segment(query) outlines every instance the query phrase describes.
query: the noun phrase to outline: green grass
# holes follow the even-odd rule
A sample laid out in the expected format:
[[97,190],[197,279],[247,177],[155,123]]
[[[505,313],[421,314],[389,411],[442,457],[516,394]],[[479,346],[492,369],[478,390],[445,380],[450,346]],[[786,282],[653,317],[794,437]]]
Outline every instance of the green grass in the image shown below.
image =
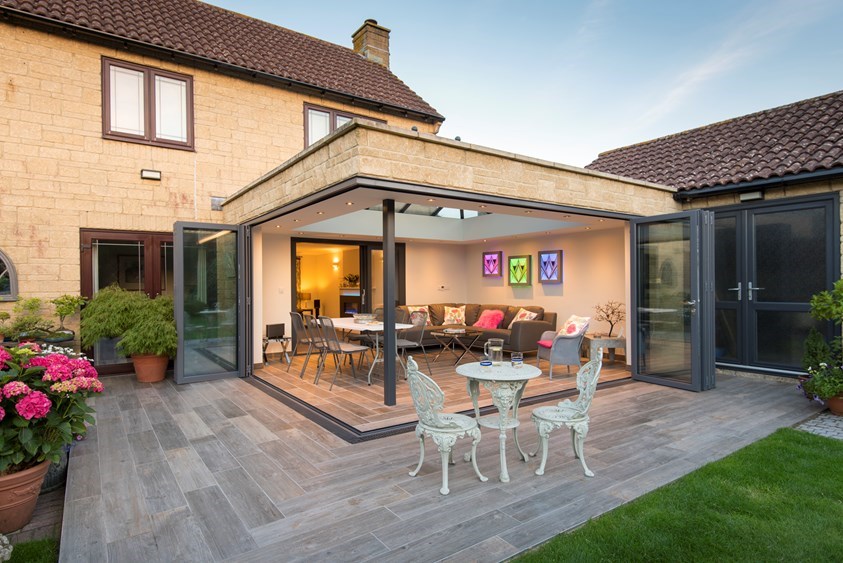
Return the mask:
[[573,532],[561,535],[517,560],[521,562],[563,561],[843,561],[843,442],[791,429],[781,429],[770,436],[591,521]]
[[24,542],[14,545],[11,558],[9,563],[54,563],[58,561],[59,553],[59,542],[55,539],[46,539]]

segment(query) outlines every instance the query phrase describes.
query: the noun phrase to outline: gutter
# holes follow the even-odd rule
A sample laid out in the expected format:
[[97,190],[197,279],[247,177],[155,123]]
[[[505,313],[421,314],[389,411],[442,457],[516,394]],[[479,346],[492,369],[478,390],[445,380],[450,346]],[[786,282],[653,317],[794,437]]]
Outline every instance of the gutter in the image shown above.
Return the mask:
[[821,170],[774,178],[744,182],[734,184],[720,185],[688,190],[677,191],[673,196],[674,200],[680,202],[687,202],[691,200],[725,194],[731,194],[770,189],[789,185],[805,183],[819,180],[843,177],[843,168],[837,168]]
[[168,55],[171,61],[180,60],[197,62],[212,71],[233,75],[242,79],[244,76],[288,88],[293,91],[330,98],[354,106],[360,106],[403,117],[413,118],[428,123],[441,123],[445,120],[444,116],[425,112],[314,85],[262,71],[255,70],[178,50],[101,31],[0,5],[0,16],[14,25],[15,19],[30,23],[30,27],[52,30],[60,30],[72,36],[81,35],[90,39],[94,42],[128,50],[130,45],[150,52],[160,58],[162,54]]

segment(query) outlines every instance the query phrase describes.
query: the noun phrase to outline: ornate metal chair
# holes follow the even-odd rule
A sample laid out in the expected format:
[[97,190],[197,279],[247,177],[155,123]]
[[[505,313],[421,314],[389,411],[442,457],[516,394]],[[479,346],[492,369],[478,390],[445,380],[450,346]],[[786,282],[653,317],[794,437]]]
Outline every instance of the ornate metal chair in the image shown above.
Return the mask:
[[[577,374],[577,388],[579,392],[578,398],[574,401],[566,399],[555,406],[544,406],[536,408],[532,413],[531,418],[535,425],[539,436],[539,446],[543,452],[539,468],[535,471],[535,475],[543,475],[547,459],[549,434],[554,430],[565,426],[570,429],[575,458],[579,458],[586,477],[593,477],[594,473],[587,467],[584,457],[584,443],[588,431],[589,417],[588,413],[595,391],[602,365],[602,355],[603,349],[599,347],[597,357],[580,368]],[[538,449],[529,456],[534,456],[538,453]]]
[[407,349],[416,348],[420,347],[423,355],[429,372],[432,372],[423,342],[425,332],[427,325],[428,313],[424,311],[414,311],[410,314],[409,323],[413,325],[413,328],[400,331],[397,336],[396,345],[401,354],[405,359],[406,365],[406,353]]
[[540,367],[541,359],[550,360],[550,369],[549,376],[552,381],[554,365],[566,365],[569,374],[571,365],[581,366],[581,352],[582,342],[588,327],[586,322],[581,331],[573,335],[560,334],[553,331],[547,331],[542,334],[541,338],[538,342],[537,357],[537,367]]
[[436,445],[440,453],[442,469],[442,485],[439,492],[444,495],[449,494],[448,481],[448,465],[453,463],[452,449],[458,438],[468,437],[472,438],[471,459],[474,470],[480,481],[484,482],[488,479],[480,473],[476,460],[476,448],[482,436],[475,418],[459,414],[447,414],[441,412],[444,405],[444,394],[438,385],[428,376],[418,371],[418,365],[411,355],[407,360],[407,370],[410,392],[419,420],[415,432],[420,444],[420,457],[417,467],[408,474],[415,477],[421,468],[424,460],[425,447],[424,442],[425,437],[431,437]]

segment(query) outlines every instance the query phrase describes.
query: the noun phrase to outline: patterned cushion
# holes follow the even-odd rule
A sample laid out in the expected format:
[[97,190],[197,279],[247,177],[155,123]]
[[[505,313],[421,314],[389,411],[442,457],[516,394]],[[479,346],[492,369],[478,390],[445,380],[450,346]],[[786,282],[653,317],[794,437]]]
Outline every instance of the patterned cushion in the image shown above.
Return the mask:
[[422,311],[427,313],[427,326],[432,326],[431,318],[430,316],[430,312],[427,305],[422,305],[420,306],[407,306],[407,309],[410,314],[414,311]]
[[498,328],[498,327],[503,319],[504,315],[503,311],[495,309],[491,310],[484,310],[478,319],[473,325],[473,326],[481,328],[492,329]]
[[571,315],[563,325],[558,334],[566,336],[576,336],[583,332],[587,328],[590,321],[590,317],[580,317],[576,315]]
[[549,349],[552,348],[553,341],[551,340],[541,340],[537,342],[539,346]]
[[444,306],[444,320],[443,325],[465,325],[465,305],[458,307]]
[[538,315],[538,313],[533,312],[526,310],[528,309],[521,308],[515,316],[508,326],[509,329],[512,329],[515,322],[520,321],[531,320],[535,319]]

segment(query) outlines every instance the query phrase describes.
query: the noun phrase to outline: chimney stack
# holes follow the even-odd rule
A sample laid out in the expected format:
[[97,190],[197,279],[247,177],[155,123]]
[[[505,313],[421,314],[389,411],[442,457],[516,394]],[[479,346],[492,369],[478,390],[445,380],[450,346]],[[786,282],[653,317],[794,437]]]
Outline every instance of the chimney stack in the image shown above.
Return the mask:
[[359,29],[352,35],[354,51],[360,54],[370,60],[389,68],[389,38],[390,30],[379,25],[377,21],[373,19],[367,19]]

